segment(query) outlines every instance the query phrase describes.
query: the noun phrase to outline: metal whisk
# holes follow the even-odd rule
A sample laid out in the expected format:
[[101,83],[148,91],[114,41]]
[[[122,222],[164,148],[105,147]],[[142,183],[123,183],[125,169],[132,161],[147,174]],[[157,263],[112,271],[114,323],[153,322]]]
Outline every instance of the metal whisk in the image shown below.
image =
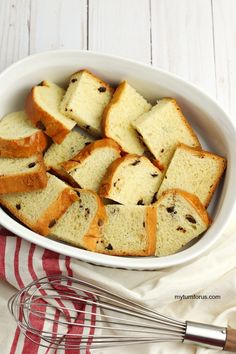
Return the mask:
[[165,342],[190,342],[207,347],[232,351],[236,351],[236,330],[232,329],[193,322],[188,321],[184,322],[172,319],[148,308],[88,282],[70,277],[60,275],[56,276],[45,277],[33,282],[9,299],[8,307],[22,332],[32,341],[36,342],[45,347],[55,349],[94,349],[134,344]]

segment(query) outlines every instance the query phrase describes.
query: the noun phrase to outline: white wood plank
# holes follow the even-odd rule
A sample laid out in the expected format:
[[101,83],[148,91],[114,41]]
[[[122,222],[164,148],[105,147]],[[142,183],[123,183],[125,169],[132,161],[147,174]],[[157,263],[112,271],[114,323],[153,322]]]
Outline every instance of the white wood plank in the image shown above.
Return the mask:
[[98,0],[89,0],[89,49],[95,51],[103,52],[126,57],[149,63],[150,61],[150,23],[149,0]]
[[213,6],[214,33],[215,43],[216,78],[217,88],[217,98],[226,110],[228,110],[236,124],[236,0],[213,0],[212,4]]
[[67,49],[86,49],[87,45],[87,0],[33,0],[31,4],[30,42],[30,53],[34,53],[47,50],[60,49],[66,48]]
[[211,0],[151,0],[152,24],[152,48],[153,64],[172,72],[186,79],[203,88],[215,97],[215,77],[214,54],[211,5]]
[[28,32],[28,25],[30,4],[30,0],[12,1],[14,0],[0,0],[0,41],[1,45],[0,56],[0,71],[12,63],[28,55],[28,41],[29,37]]

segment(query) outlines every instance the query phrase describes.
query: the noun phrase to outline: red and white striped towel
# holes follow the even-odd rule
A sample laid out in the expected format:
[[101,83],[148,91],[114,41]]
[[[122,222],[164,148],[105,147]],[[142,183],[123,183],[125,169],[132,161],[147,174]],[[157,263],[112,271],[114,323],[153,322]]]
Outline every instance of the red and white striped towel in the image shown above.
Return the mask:
[[[0,229],[0,277],[5,280],[16,288],[21,289],[33,281],[41,277],[57,274],[62,274],[70,276],[73,276],[73,272],[71,266],[71,257],[63,256],[57,253],[38,247],[33,244],[27,242],[20,238],[10,234],[6,229]],[[14,336],[11,340],[10,350],[9,354],[28,354],[55,353],[55,350],[51,350],[49,346],[47,349],[40,347],[40,339],[36,338],[34,343],[20,333],[19,327],[18,329],[16,325]],[[90,338],[88,344],[88,349],[94,334],[94,328],[78,327],[73,326],[72,329],[73,333],[77,333],[81,336],[90,334]],[[38,319],[39,322],[35,325],[39,329],[57,331],[57,322],[53,323],[50,329],[48,323],[45,324],[43,319]],[[78,350],[65,350],[64,353],[69,354],[78,354]],[[75,321],[77,322],[83,323],[84,317],[80,315]],[[91,324],[95,323],[96,315],[91,315]],[[56,321],[59,314],[59,310],[55,315],[55,319]],[[93,307],[93,312],[96,312],[96,306]],[[89,349],[85,353],[90,353]],[[86,307],[82,310],[86,311]],[[62,352],[58,350],[57,353]]]

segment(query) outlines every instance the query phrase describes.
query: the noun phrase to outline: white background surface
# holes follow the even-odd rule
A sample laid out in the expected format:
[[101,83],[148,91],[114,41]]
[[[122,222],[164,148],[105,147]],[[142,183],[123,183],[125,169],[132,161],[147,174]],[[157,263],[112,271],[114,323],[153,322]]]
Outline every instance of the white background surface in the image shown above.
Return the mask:
[[[63,48],[74,49],[85,49],[109,53],[134,59],[166,69],[196,84],[218,100],[236,122],[236,0],[14,0],[0,0],[0,71],[12,63],[30,54],[46,50]],[[6,300],[14,290],[1,282],[0,293],[0,318],[4,318],[4,326],[9,326],[11,320],[7,314]]]

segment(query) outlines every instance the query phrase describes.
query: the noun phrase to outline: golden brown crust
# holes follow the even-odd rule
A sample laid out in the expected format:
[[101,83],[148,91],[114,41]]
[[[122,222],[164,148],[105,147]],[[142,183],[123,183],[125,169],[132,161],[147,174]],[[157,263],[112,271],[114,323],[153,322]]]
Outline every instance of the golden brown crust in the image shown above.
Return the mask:
[[192,206],[197,212],[201,217],[204,223],[208,226],[212,223],[211,219],[207,211],[204,206],[201,202],[198,197],[193,194],[177,188],[173,189],[170,189],[166,191],[163,192],[161,196],[155,204],[156,205],[158,206],[162,201],[165,197],[167,195],[180,195],[186,199]]
[[114,91],[114,88],[112,87],[107,83],[92,73],[88,70],[87,69],[84,69],[80,70],[76,72],[71,75],[71,79],[74,75],[81,73],[85,73],[89,76],[91,76],[91,78],[96,80],[101,86],[106,87],[107,91],[108,90],[112,95]]
[[100,148],[109,147],[115,150],[120,154],[121,153],[121,149],[119,145],[114,141],[111,139],[105,138],[93,142],[91,143],[83,149],[75,156],[70,160],[66,162],[61,163],[62,168],[69,172],[75,168],[90,156],[93,152],[95,150]]
[[219,163],[218,176],[215,181],[207,196],[204,204],[205,208],[207,208],[216,189],[226,168],[227,163],[226,159],[213,153],[207,151],[201,150],[195,149],[197,148],[192,148],[184,144],[180,144],[177,146],[189,152],[194,155],[198,156],[200,158],[207,156],[212,158],[213,159],[218,161]]
[[119,102],[121,96],[124,90],[126,85],[127,85],[127,81],[122,81],[116,89],[111,100],[104,110],[101,125],[102,129],[102,133],[104,137],[110,137],[108,129],[109,121],[109,117],[110,111],[117,102]]
[[46,135],[41,131],[37,131],[39,132],[36,132],[30,136],[20,139],[16,139],[10,140],[0,137],[0,157],[8,157],[13,158],[28,157],[33,155],[37,153],[37,152],[41,152],[41,153],[46,149],[48,141]]
[[100,186],[98,194],[102,197],[106,197],[109,198],[109,193],[112,186],[113,182],[112,182],[114,175],[121,164],[126,160],[132,159],[134,158],[138,158],[145,157],[140,155],[134,154],[128,154],[126,155],[121,157],[117,159],[109,166],[103,179]]
[[47,184],[46,168],[43,161],[41,154],[38,154],[38,169],[33,172],[31,172],[29,168],[29,173],[20,173],[17,175],[12,175],[0,176],[0,194],[5,194],[21,192],[30,192],[39,189],[45,188]]
[[[33,87],[26,99],[25,110],[27,115],[34,125],[38,128],[43,129],[44,132],[53,139],[54,142],[59,144],[63,141],[66,135],[71,131],[47,112],[42,109],[37,103],[35,95],[35,91],[37,90],[37,86]],[[44,80],[41,85],[42,86],[48,87],[46,82]]]

